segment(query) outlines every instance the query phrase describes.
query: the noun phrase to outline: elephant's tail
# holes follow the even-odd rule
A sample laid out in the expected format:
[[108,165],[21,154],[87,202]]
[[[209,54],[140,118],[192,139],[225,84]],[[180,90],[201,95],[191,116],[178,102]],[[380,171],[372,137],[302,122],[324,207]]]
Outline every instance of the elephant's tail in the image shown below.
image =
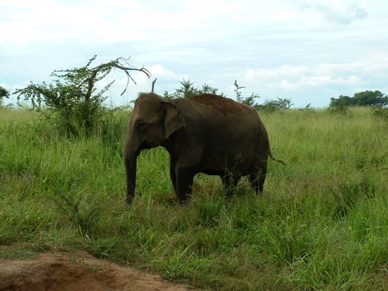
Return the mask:
[[272,152],[270,148],[268,152],[270,158],[275,161],[280,163],[284,165],[286,165],[286,163],[281,160],[279,160],[274,157]]

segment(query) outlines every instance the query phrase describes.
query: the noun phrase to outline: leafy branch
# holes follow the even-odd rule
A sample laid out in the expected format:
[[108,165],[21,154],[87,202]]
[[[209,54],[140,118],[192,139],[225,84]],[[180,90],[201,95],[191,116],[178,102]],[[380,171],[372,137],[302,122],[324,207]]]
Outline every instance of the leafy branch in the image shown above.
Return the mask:
[[131,80],[135,85],[136,83],[130,72],[137,71],[144,73],[149,79],[151,74],[145,67],[137,68],[132,67],[128,59],[121,57],[99,65],[94,67],[91,66],[98,56],[94,55],[84,67],[62,70],[55,70],[50,76],[56,78],[48,85],[45,81],[41,84],[35,84],[31,82],[27,87],[14,91],[17,96],[17,101],[20,106],[20,100],[30,101],[33,109],[40,111],[44,108],[59,114],[62,118],[63,123],[74,132],[76,127],[84,127],[89,131],[94,123],[103,113],[103,102],[107,99],[104,95],[109,89],[114,82],[114,80],[105,85],[101,90],[97,91],[95,85],[109,74],[114,69],[118,69],[124,72],[127,77],[127,84],[121,95],[125,93]]

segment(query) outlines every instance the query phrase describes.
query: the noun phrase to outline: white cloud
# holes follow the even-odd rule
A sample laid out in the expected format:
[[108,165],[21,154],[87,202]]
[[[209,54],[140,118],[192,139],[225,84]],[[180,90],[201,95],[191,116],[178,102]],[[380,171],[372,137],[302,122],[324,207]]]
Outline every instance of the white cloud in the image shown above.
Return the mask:
[[[156,87],[161,94],[164,90],[173,91],[182,79],[189,79],[197,86],[208,83],[233,97],[231,86],[236,78],[247,90],[269,97],[288,97],[295,93],[300,98],[308,98],[313,89],[315,95],[328,103],[330,97],[357,90],[370,89],[385,90],[388,73],[388,56],[385,52],[388,45],[388,36],[385,31],[388,24],[388,5],[382,4],[380,0],[275,0],[271,1],[257,0],[196,0],[143,1],[139,0],[38,0],[34,1],[14,0],[0,2],[0,81],[11,87],[15,84],[23,84],[31,80],[38,83],[48,79],[53,70],[83,66],[91,56],[98,54],[98,63],[121,57],[133,57],[133,65],[137,67],[144,65],[153,73],[152,78],[148,79],[141,74],[134,74],[137,85],[131,85],[123,98],[130,99],[140,91],[149,90],[153,79],[158,78]],[[126,86],[126,77],[120,72],[112,72],[110,78],[116,79],[112,96],[118,96]]]
[[[260,84],[269,88],[280,89],[290,91],[300,91],[308,89],[310,87],[321,87],[337,85],[360,85],[367,82],[364,79],[356,74],[364,75],[368,70],[369,64],[360,63],[340,64],[331,64],[325,63],[315,66],[293,66],[287,65],[269,69],[248,69],[245,74],[244,80],[251,84],[253,83]],[[388,70],[388,66],[384,69]]]
[[151,73],[152,71],[152,76],[157,78],[174,79],[178,78],[178,76],[176,74],[164,67],[160,64],[156,64],[148,67],[147,68]]
[[315,12],[320,15],[325,19],[330,22],[341,24],[349,24],[354,21],[363,19],[367,17],[368,13],[362,6],[359,1],[351,0],[340,1],[332,0],[321,1],[305,0],[295,1],[305,9],[309,10],[311,12]]

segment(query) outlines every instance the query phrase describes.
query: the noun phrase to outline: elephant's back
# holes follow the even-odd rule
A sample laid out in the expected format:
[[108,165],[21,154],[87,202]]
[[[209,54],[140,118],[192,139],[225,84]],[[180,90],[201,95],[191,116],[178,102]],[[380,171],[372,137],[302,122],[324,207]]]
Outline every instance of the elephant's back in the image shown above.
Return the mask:
[[239,112],[252,113],[255,111],[248,106],[239,103],[231,99],[221,96],[213,94],[200,94],[202,95],[197,95],[190,98],[191,101],[197,103],[197,104],[206,107],[204,108],[212,109],[221,113],[227,114],[230,113],[237,113]]
[[235,140],[239,142],[242,140],[252,143],[257,139],[257,136],[267,136],[266,131],[259,116],[255,110],[247,105],[241,104],[229,98],[211,94],[203,94],[188,98],[176,99],[175,101],[185,121],[185,132],[199,139],[214,140],[215,143],[222,145],[230,141]]

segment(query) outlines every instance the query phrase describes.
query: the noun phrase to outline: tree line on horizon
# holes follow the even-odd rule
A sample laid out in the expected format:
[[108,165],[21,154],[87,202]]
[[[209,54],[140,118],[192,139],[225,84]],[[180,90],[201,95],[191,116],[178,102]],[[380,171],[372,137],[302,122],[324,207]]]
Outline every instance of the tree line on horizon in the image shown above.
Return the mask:
[[[381,106],[383,107],[388,106],[388,96],[380,91],[378,90],[373,91],[371,90],[364,91],[355,93],[352,97],[344,95],[341,95],[337,98],[331,97],[330,99],[329,108],[361,106]],[[287,109],[291,108],[293,104],[290,98],[279,98],[265,101],[263,104],[258,104],[255,100],[261,97],[257,94],[253,93],[248,96],[242,96],[241,89],[246,88],[238,85],[236,80],[234,84],[235,87],[234,92],[235,92],[237,101],[253,107],[256,109],[263,109],[272,107],[274,110]],[[162,96],[165,98],[188,98],[200,94],[217,94],[225,97],[225,93],[218,93],[218,89],[211,86],[205,83],[200,88],[194,86],[194,83],[189,80],[180,81],[180,88],[178,88],[172,93],[165,91]],[[3,106],[3,102],[5,98],[9,98],[11,94],[6,88],[0,86],[0,106]],[[49,95],[37,87],[36,86],[33,90],[39,95]],[[58,92],[59,88],[54,86],[48,89],[51,92]],[[76,82],[80,80],[73,80],[74,83],[69,85],[79,88]],[[310,103],[305,107],[310,109]],[[44,82],[43,87],[47,87]],[[24,89],[22,89],[14,93],[16,93]],[[48,96],[42,96],[44,101],[44,97]]]
[[388,96],[381,92],[377,90],[373,91],[367,90],[366,91],[355,93],[353,97],[346,96],[341,94],[338,98],[331,98],[330,101],[329,107],[348,106],[348,107],[357,106],[388,106]]
[[[123,94],[126,90],[130,80],[137,84],[130,74],[131,71],[140,71],[150,78],[151,74],[146,68],[133,68],[127,59],[120,58],[91,67],[97,56],[93,56],[84,67],[55,71],[50,75],[57,78],[50,83],[35,84],[31,82],[26,88],[18,89],[11,94],[17,94],[18,105],[21,105],[19,100],[30,101],[34,110],[39,111],[46,109],[44,113],[57,116],[72,131],[79,127],[84,128],[88,131],[100,120],[106,120],[109,110],[104,106],[104,102],[107,98],[105,94],[114,81],[105,86],[102,90],[97,90],[95,84],[103,79],[114,69],[119,69],[127,74],[128,82]],[[329,107],[333,112],[348,113],[351,106],[370,106],[378,109],[379,115],[381,111],[384,116],[388,110],[388,96],[378,90],[372,91],[366,91],[355,93],[353,97],[341,95],[337,98],[331,97]],[[255,102],[260,96],[254,93],[244,97],[242,91],[245,87],[239,85],[235,79],[234,86],[234,91],[238,102],[251,106],[257,110],[271,112],[291,108],[293,104],[290,98],[279,98],[271,100],[266,100],[262,105]],[[164,98],[189,98],[195,95],[207,93],[225,96],[225,93],[219,93],[217,88],[214,88],[207,84],[197,87],[189,80],[184,80],[179,82],[181,86],[172,93],[166,92],[162,93]],[[5,88],[0,85],[0,107],[2,107],[4,98],[9,98],[11,93]],[[310,103],[304,109],[311,109]],[[152,90],[155,83],[156,79],[152,84]]]

